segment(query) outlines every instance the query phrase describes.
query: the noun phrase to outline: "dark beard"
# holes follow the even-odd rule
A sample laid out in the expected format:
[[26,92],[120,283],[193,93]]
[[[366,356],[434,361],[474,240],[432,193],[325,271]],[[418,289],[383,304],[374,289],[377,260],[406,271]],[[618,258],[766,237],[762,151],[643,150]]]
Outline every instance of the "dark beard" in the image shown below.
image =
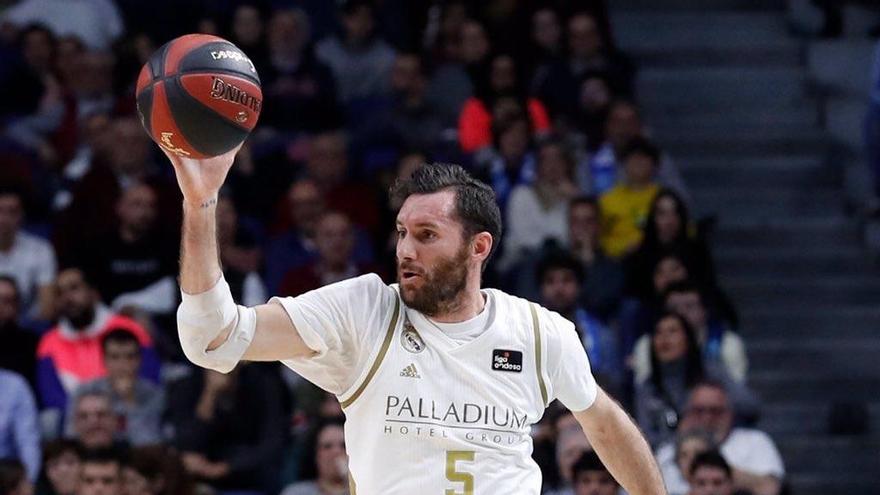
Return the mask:
[[[460,297],[466,287],[467,279],[467,261],[468,257],[467,246],[464,246],[454,257],[442,259],[437,263],[432,271],[423,274],[424,279],[422,288],[408,291],[401,289],[401,293],[404,303],[409,307],[418,311],[427,316],[431,317],[452,311],[460,304]],[[398,270],[398,282],[400,282],[400,274]]]
[[84,329],[94,322],[95,314],[95,310],[93,305],[92,305],[75,314],[67,315],[67,318],[74,329],[79,330]]

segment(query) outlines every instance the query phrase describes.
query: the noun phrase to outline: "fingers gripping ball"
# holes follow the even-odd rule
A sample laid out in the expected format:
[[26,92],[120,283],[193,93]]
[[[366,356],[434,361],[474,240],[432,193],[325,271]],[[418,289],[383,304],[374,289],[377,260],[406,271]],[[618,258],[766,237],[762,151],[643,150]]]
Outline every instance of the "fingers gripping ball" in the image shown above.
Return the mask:
[[199,159],[220,155],[241,144],[257,123],[263,100],[259,77],[251,60],[233,44],[219,37],[200,34],[190,34],[172,40],[157,50],[141,70],[137,83],[137,106],[143,125],[154,141],[165,149],[180,156]]

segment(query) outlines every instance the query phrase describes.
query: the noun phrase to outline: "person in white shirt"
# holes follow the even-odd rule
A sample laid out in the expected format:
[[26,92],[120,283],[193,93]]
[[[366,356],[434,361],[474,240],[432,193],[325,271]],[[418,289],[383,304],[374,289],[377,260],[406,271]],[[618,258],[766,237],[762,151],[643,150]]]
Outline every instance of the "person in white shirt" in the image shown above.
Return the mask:
[[626,413],[595,384],[586,355],[571,322],[537,305],[496,290],[480,288],[482,270],[501,234],[500,214],[490,187],[474,179],[460,166],[439,164],[422,166],[407,180],[396,183],[393,193],[405,198],[397,218],[397,284],[388,286],[372,274],[332,284],[294,298],[275,298],[255,308],[235,306],[218,262],[215,214],[217,195],[238,150],[200,161],[169,154],[184,196],[181,280],[182,302],[178,310],[179,335],[184,352],[194,364],[228,373],[241,360],[280,361],[303,377],[337,396],[346,416],[345,433],[351,491],[362,495],[412,493],[478,494],[514,493],[536,495],[541,491],[541,473],[532,458],[531,430],[549,403],[558,398],[574,415],[596,452],[631,495],[664,494],[661,476],[646,441]]
[[19,289],[23,312],[31,318],[46,319],[52,316],[53,284],[57,269],[55,252],[51,245],[45,240],[22,231],[21,227],[24,217],[24,203],[22,193],[16,189],[3,187],[0,191],[0,274],[7,275],[15,279]]
[[[733,427],[734,413],[723,385],[716,382],[705,381],[695,386],[690,394],[683,418],[679,424],[679,431],[687,431],[697,428],[704,429],[712,435],[721,453],[732,468],[735,491],[744,490],[756,495],[778,495],[785,472],[782,459],[772,439],[765,433],[756,429]],[[655,455],[660,466],[675,462],[675,444],[670,442],[660,447]],[[680,480],[667,480],[667,486],[681,484]]]

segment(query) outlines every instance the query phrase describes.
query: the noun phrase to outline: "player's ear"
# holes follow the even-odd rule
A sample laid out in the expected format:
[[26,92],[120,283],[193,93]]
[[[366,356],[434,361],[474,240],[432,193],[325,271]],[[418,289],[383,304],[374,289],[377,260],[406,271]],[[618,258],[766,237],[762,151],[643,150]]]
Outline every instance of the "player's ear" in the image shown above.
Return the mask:
[[471,250],[473,255],[477,257],[481,261],[487,259],[492,250],[493,242],[492,236],[487,232],[482,232],[475,234],[471,243]]

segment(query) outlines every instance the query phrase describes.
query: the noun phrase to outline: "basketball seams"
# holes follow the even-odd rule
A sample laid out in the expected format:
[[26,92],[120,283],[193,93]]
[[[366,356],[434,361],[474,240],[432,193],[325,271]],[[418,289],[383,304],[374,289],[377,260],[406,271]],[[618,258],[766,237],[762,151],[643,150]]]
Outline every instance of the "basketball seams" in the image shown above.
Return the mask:
[[206,115],[217,119],[217,122],[225,126],[231,131],[242,133],[244,139],[249,134],[250,130],[242,127],[217,112],[209,106],[205,105],[189,93],[177,77],[168,82],[175,85],[171,87],[166,82],[166,96],[169,110],[179,128],[187,136],[187,140],[194,150],[204,155],[211,156],[222,154],[222,152],[216,152],[195,145],[194,141],[203,141],[197,137],[197,131],[201,131],[201,125],[186,125],[191,121],[205,121],[205,119],[199,119],[190,115],[183,109],[171,104],[171,96],[169,90],[174,90],[174,98],[179,98],[196,107],[191,110],[200,110]]

